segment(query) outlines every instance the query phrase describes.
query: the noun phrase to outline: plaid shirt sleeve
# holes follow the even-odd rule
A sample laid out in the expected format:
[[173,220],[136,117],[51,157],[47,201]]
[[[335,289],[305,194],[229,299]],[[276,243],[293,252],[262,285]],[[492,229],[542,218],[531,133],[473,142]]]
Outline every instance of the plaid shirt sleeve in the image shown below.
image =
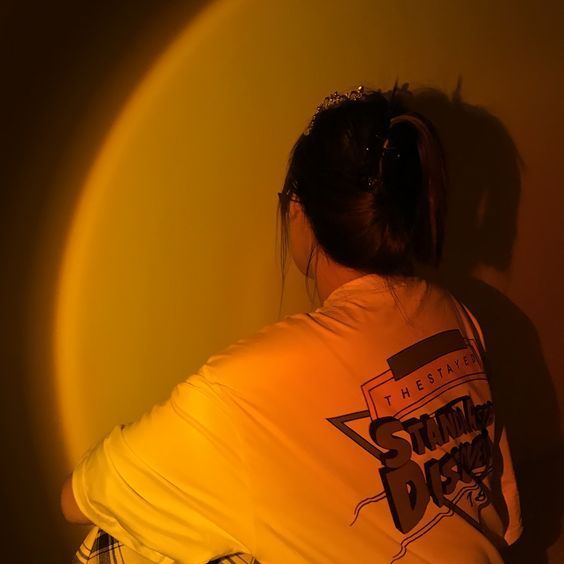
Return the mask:
[[[151,561],[146,559],[95,525],[91,529],[74,556],[71,564],[146,564]],[[260,562],[252,556],[244,553],[236,553],[208,561],[208,564],[260,564]]]

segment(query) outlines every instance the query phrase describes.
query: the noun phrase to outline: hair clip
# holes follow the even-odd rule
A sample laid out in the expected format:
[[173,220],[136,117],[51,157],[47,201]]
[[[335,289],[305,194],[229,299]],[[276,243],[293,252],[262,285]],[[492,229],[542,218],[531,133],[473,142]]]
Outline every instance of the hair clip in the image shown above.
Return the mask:
[[383,153],[385,152],[387,154],[392,154],[395,158],[399,158],[401,155],[397,147],[393,146],[389,146],[382,149]]
[[325,97],[323,102],[317,106],[317,108],[308,126],[304,132],[304,135],[308,136],[312,129],[318,115],[329,108],[337,106],[346,101],[362,99],[368,95],[364,90],[364,85],[359,85],[356,90],[352,90],[349,92],[340,93],[336,91]]

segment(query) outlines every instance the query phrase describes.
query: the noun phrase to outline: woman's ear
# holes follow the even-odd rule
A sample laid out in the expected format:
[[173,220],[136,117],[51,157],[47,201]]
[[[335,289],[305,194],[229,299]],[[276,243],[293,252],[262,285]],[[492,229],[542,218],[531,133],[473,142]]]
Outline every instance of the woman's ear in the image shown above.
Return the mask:
[[298,219],[302,222],[306,222],[306,217],[304,212],[303,207],[300,201],[292,200],[290,202],[290,217],[294,220]]
[[299,202],[295,200],[290,200],[290,215],[293,219],[301,214],[299,213],[303,213],[302,210],[300,202]]

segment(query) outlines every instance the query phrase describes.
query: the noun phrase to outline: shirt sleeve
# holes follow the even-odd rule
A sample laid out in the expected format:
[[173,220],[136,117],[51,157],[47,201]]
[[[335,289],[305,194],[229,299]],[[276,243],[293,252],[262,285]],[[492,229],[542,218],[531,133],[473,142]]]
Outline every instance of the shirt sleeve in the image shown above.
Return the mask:
[[503,470],[501,478],[501,490],[507,506],[508,514],[508,522],[504,537],[506,542],[510,545],[516,542],[523,533],[523,525],[521,509],[520,497],[517,484],[510,450],[505,429],[504,427],[501,434],[499,446],[503,457]]
[[486,351],[486,345],[484,336],[483,331],[480,324],[474,314],[470,310],[464,303],[460,302],[464,309],[468,315],[478,335],[479,341],[482,348],[485,353]]
[[[496,436],[499,432],[499,445],[503,458],[503,466],[501,480],[501,492],[506,504],[508,513],[508,522],[504,537],[506,542],[510,545],[514,543],[520,537],[523,532],[523,525],[520,500],[512,459],[505,426],[501,425],[496,432]],[[482,349],[482,354],[485,358],[486,346],[483,330],[479,322],[475,316],[465,304],[460,302],[468,315],[477,333]]]
[[243,447],[230,407],[219,384],[206,379],[201,370],[175,386],[168,400],[157,404],[132,423],[116,425],[110,433],[83,455],[72,474],[72,487],[78,506],[91,521],[128,546],[153,562],[167,563],[177,561],[202,562],[239,551],[254,554],[254,524],[250,486]]

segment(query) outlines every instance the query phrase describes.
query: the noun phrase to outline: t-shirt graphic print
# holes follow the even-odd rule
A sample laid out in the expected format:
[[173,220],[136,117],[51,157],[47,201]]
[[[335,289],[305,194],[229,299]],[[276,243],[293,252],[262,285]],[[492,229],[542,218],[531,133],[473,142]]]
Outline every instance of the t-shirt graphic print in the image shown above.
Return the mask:
[[494,409],[482,358],[474,340],[465,338],[457,328],[439,332],[400,351],[387,359],[389,369],[363,382],[359,394],[367,409],[329,417],[327,421],[375,459],[375,482],[381,482],[381,490],[377,495],[358,501],[350,526],[362,517],[362,511],[369,503],[387,504],[395,527],[403,536],[399,550],[390,557],[390,562],[400,561],[407,553],[408,545],[429,534],[445,520],[457,515],[487,536],[503,535],[504,526],[494,512],[487,513],[487,507],[496,502],[490,494],[494,455]]

